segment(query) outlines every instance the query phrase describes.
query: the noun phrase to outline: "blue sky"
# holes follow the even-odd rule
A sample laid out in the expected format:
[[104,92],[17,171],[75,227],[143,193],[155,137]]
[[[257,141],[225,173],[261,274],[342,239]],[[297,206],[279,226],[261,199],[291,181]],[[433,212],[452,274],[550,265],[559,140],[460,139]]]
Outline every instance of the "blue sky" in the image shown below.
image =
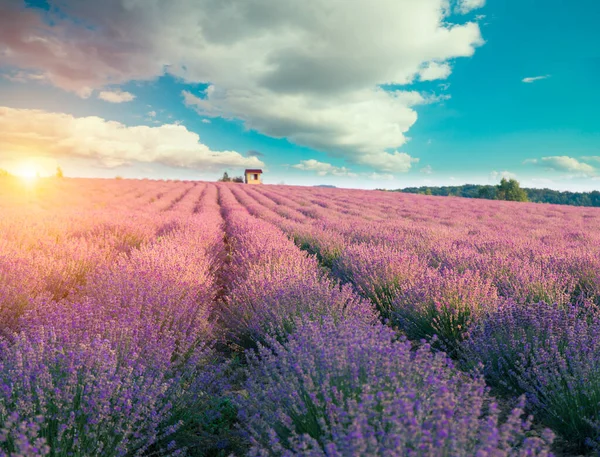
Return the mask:
[[235,0],[228,2],[177,0],[170,2],[108,0],[104,2],[65,0],[56,2],[5,0],[0,7],[0,167],[16,172],[33,166],[44,175],[60,165],[67,176],[144,177],[159,179],[215,179],[225,171],[237,176],[247,167],[263,167],[265,183],[322,184],[364,188],[496,182],[503,176],[515,177],[525,186],[578,190],[600,189],[600,91],[597,86],[600,69],[600,5],[597,1],[525,0],[391,0],[311,1]]

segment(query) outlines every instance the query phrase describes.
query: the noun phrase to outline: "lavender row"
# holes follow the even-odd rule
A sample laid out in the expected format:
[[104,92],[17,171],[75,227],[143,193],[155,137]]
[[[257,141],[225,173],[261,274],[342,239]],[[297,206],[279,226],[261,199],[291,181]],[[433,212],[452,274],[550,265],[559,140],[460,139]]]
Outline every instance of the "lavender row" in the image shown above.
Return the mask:
[[[32,303],[15,318],[19,332],[8,333],[2,343],[0,366],[0,449],[11,455],[184,455],[190,437],[196,440],[198,423],[215,383],[215,354],[210,344],[214,337],[214,330],[209,318],[218,288],[215,275],[223,258],[222,223],[216,200],[216,188],[201,190],[179,188],[169,206],[160,214],[148,215],[143,208],[149,239],[129,251],[113,252],[106,261],[95,264],[67,296],[59,298],[25,289],[21,294]],[[113,239],[107,226],[93,234],[73,221],[80,231],[80,240],[90,236],[89,250],[101,249],[103,236]],[[34,247],[29,251],[15,250],[28,260],[40,251]],[[72,237],[72,231],[64,223],[56,228],[65,236]],[[17,278],[1,277],[9,287],[18,288]],[[133,219],[131,228],[141,221]],[[193,201],[202,194],[202,202]],[[56,245],[63,248],[65,239]],[[13,271],[10,264],[5,271]]]
[[[410,197],[410,202],[396,202],[397,213],[402,206],[422,201],[423,207],[411,214],[410,227],[400,219],[377,223],[375,231],[366,218],[376,217],[367,211],[361,218],[332,213],[327,220],[314,220],[304,224],[279,218],[278,224],[303,245],[328,261],[334,275],[343,281],[352,283],[362,295],[369,298],[412,338],[438,335],[455,356],[466,358],[469,365],[482,363],[489,384],[509,395],[527,394],[529,406],[543,422],[551,426],[581,452],[598,446],[600,431],[600,387],[597,357],[600,350],[596,309],[600,290],[598,245],[591,241],[598,239],[598,227],[586,222],[597,220],[597,214],[589,210],[553,208],[535,208],[534,214],[528,214],[517,205],[509,205],[498,215],[498,219],[518,218],[517,230],[523,230],[516,238],[495,230],[494,214],[467,201],[458,219],[464,221],[466,228],[454,228],[444,224],[427,213],[427,206],[435,204],[437,199]],[[584,234],[567,222],[579,219],[588,226]],[[418,226],[422,233],[416,232],[414,222],[417,217],[422,218]],[[268,196],[276,191],[261,189],[260,193]],[[277,217],[271,212],[268,217],[277,224]],[[454,200],[450,205],[457,206],[463,202]],[[515,232],[515,223],[506,230]],[[264,207],[255,211],[267,213]],[[557,212],[563,216],[555,221]],[[253,196],[259,191],[247,191]]]
[[296,319],[308,316],[317,320],[327,316],[339,320],[353,315],[366,323],[376,322],[377,316],[371,305],[354,294],[349,286],[341,286],[324,275],[315,259],[300,250],[278,228],[267,222],[253,217],[239,203],[231,192],[232,186],[219,185],[220,201],[225,219],[229,243],[232,253],[228,275],[228,290],[220,311],[220,320],[226,335],[226,339],[243,347],[253,347],[259,342],[264,342],[265,335],[282,334],[288,333],[294,328]]

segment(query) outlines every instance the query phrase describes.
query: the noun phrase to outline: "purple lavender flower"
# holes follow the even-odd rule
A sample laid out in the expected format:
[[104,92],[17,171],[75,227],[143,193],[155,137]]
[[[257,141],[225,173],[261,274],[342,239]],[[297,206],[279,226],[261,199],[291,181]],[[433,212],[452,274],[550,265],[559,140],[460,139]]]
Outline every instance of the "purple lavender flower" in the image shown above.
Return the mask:
[[466,345],[467,356],[474,363],[482,363],[485,376],[490,383],[497,388],[514,395],[526,394],[530,405],[535,411],[538,418],[581,450],[585,449],[586,444],[600,449],[600,319],[596,313],[582,307],[569,305],[564,307],[541,302],[536,304],[525,304],[507,303],[475,329]]
[[260,346],[258,352],[248,354],[248,379],[245,385],[245,394],[239,397],[240,417],[252,446],[249,456],[339,456],[376,455],[411,456],[549,456],[550,433],[539,438],[529,432],[530,420],[521,420],[523,403],[512,411],[505,422],[500,421],[498,408],[492,401],[481,378],[471,378],[453,368],[452,362],[441,353],[434,354],[426,344],[413,352],[410,342],[395,339],[395,332],[382,325],[370,326],[355,320],[347,320],[336,323],[326,317],[321,323],[309,322],[300,326],[283,345],[270,339],[268,347]]

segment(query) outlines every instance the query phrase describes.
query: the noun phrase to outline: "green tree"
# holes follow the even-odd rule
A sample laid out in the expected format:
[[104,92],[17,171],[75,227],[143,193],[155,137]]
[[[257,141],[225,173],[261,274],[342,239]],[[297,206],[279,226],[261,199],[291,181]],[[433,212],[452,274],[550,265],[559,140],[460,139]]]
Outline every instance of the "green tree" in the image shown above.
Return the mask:
[[222,182],[231,182],[231,178],[229,176],[227,172],[224,172],[222,177],[217,181]]
[[54,175],[58,178],[63,178],[64,176],[63,172],[60,166],[58,166],[56,170],[56,175]]
[[244,178],[241,176],[237,176],[239,177],[234,177],[232,180],[232,182],[237,183],[244,183]]
[[485,185],[487,186],[480,186],[478,189],[477,194],[477,198],[486,199],[492,199],[490,200],[496,199],[497,191],[497,187],[495,186],[491,186]]
[[502,178],[501,182],[497,187],[497,192],[496,196],[498,200],[503,200],[525,202],[529,201],[525,190],[521,188],[519,182],[514,179],[507,180],[506,178]]

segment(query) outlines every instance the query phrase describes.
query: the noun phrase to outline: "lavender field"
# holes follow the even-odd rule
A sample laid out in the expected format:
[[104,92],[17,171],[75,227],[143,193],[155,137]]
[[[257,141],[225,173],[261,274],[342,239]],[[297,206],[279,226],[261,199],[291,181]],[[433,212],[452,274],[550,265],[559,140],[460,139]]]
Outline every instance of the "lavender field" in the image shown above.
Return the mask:
[[9,177],[0,180],[0,456],[429,456],[503,456],[596,455],[600,450],[600,209],[351,190],[175,181],[43,179],[31,184]]

